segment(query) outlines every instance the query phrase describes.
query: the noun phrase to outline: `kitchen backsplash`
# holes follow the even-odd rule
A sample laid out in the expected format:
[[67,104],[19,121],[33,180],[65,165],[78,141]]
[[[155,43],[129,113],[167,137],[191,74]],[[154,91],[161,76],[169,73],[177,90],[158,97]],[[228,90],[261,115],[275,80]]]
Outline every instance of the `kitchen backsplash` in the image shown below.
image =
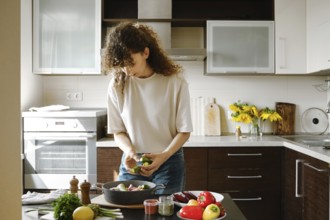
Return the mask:
[[[229,105],[239,100],[253,104],[261,108],[266,107],[275,108],[275,102],[286,102],[296,104],[296,117],[295,128],[296,132],[303,132],[301,126],[301,116],[304,111],[311,107],[317,107],[325,110],[327,106],[327,93],[318,91],[312,86],[324,82],[325,76],[282,76],[278,75],[238,76],[206,76],[203,74],[204,70],[204,62],[192,61],[181,62],[185,70],[185,75],[189,84],[191,98],[197,100],[199,97],[204,99],[203,105],[214,98],[220,108],[221,116],[221,128],[222,134],[233,133],[236,125],[230,118]],[[45,76],[43,79],[43,105],[59,104],[68,105],[72,107],[106,107],[108,82],[111,76]],[[75,92],[81,92],[82,96],[82,101],[67,101],[66,97],[68,93],[73,93]],[[198,135],[203,135],[202,121],[197,122],[193,117],[195,129],[193,134]],[[266,133],[272,132],[272,126],[269,124],[266,128]],[[248,127],[242,124],[242,131],[247,132]]]

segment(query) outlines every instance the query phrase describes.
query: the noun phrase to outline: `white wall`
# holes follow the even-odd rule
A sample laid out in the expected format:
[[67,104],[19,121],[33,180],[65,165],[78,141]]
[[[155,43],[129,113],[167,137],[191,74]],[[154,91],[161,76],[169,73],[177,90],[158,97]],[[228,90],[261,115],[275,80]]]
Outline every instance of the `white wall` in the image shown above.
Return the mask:
[[1,219],[21,219],[21,206],[22,178],[21,171],[20,146],[21,142],[20,123],[20,0],[13,0],[9,1],[0,1],[0,27],[1,31],[0,52],[0,100],[1,104],[0,125],[0,153],[1,157],[0,162],[0,172],[1,178],[0,182],[1,196],[2,199],[0,209]]
[[[239,100],[253,104],[261,108],[266,107],[275,108],[275,102],[286,102],[296,104],[296,132],[302,132],[300,121],[301,115],[307,108],[316,107],[326,110],[327,104],[327,93],[319,93],[312,85],[323,83],[325,78],[324,76],[288,76],[272,75],[250,76],[205,76],[203,73],[204,66],[203,62],[190,62],[181,62],[185,70],[185,75],[190,85],[190,89],[191,97],[214,97],[221,110],[221,123],[222,133],[234,132],[235,124],[227,118],[228,107],[230,104]],[[43,76],[44,105],[59,104],[68,105],[72,107],[106,107],[106,96],[108,84],[110,77],[106,76]],[[75,91],[83,92],[83,101],[79,102],[70,102],[66,100],[66,92],[73,92]],[[270,124],[265,132],[272,132]]]

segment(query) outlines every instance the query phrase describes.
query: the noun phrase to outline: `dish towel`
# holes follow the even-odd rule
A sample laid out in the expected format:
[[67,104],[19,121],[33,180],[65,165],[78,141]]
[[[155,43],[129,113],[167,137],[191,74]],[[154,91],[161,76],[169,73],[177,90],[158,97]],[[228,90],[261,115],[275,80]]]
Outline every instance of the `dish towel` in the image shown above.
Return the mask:
[[52,191],[49,193],[44,193],[32,192],[28,191],[27,193],[22,195],[22,204],[24,205],[37,204],[50,203],[54,201],[62,195],[66,193],[68,191],[64,189],[57,189],[59,190]]

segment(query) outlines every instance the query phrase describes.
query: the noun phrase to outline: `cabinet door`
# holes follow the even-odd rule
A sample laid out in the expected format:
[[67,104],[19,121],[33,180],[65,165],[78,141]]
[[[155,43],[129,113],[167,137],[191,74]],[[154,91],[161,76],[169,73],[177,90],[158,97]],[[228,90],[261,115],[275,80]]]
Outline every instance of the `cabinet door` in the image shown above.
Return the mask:
[[303,207],[302,186],[302,161],[304,157],[299,153],[295,151],[289,149],[285,149],[284,162],[284,177],[283,175],[284,180],[283,201],[284,220],[294,220],[303,219],[302,213]]
[[121,162],[122,152],[123,151],[116,147],[98,147],[97,150],[97,182],[102,183],[111,182],[116,180],[118,176],[119,172],[119,167]]
[[303,201],[304,213],[304,220],[329,220],[329,165],[326,163],[320,161],[313,158],[309,158],[303,165],[303,195],[304,203]]
[[275,41],[276,49],[275,54],[276,66],[275,70],[276,74],[302,74],[307,73],[306,32],[306,0],[274,0],[275,8]]
[[100,59],[101,37],[101,0],[33,0],[33,15],[33,72],[39,74],[100,74]]
[[229,74],[242,73],[274,73],[274,21],[207,21],[207,69],[207,74],[218,73],[225,73]]
[[207,148],[191,147],[192,148],[186,147],[184,147],[184,154],[186,170],[185,186],[185,190],[200,190],[207,189]]
[[330,6],[330,1],[326,0],[321,0],[317,1],[311,0],[307,0],[307,36],[308,66],[310,72],[316,72],[321,70],[325,70],[330,68],[330,12],[329,14]]

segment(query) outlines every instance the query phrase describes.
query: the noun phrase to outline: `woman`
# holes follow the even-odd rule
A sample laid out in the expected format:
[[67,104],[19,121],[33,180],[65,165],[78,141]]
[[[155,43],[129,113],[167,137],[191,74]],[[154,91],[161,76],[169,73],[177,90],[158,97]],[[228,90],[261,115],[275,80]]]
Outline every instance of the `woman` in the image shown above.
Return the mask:
[[[165,189],[159,190],[157,194],[169,194],[183,190],[185,176],[183,151],[182,146],[188,139],[192,130],[188,84],[181,74],[182,68],[169,59],[159,45],[158,37],[152,29],[145,25],[129,23],[122,23],[115,27],[107,36],[103,59],[105,69],[113,73],[108,92],[108,133],[113,133],[115,142],[123,152],[122,160],[119,173],[119,180],[140,180],[151,181],[157,184],[163,184]],[[151,164],[142,167],[138,173],[132,173],[132,169],[143,155],[152,160]]]

